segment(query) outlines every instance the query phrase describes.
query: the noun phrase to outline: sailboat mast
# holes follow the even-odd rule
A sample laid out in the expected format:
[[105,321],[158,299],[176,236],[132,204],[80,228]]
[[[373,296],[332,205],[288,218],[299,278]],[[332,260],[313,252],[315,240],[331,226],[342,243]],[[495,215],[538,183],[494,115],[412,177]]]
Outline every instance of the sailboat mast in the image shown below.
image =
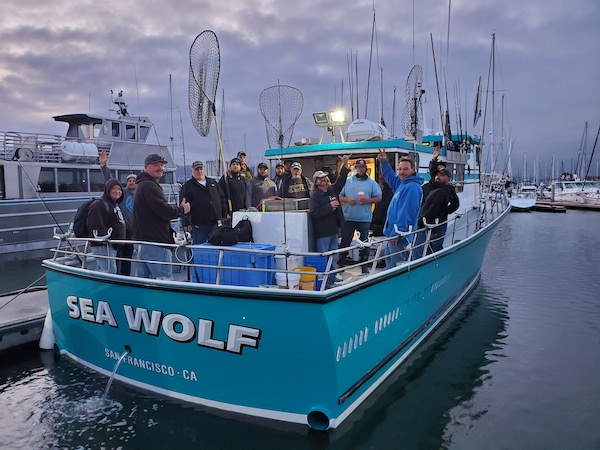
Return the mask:
[[490,140],[491,173],[493,173],[495,169],[495,144],[494,140],[495,112],[495,33],[493,33],[492,36],[491,62],[492,66],[492,80],[491,101],[492,105],[491,110]]

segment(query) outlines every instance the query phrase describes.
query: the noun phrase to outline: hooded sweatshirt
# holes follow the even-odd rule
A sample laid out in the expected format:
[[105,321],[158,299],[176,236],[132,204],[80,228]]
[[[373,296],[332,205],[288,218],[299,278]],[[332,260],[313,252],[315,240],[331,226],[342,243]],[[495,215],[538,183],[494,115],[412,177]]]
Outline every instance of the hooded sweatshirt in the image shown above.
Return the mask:
[[[121,196],[114,202],[110,196],[110,190],[115,186],[121,186],[118,180],[111,178],[105,183],[103,195],[99,200],[93,202],[89,208],[86,225],[92,234],[96,230],[98,236],[104,236],[108,233],[108,229],[112,228],[110,240],[125,239],[126,233],[126,224],[121,210],[117,204],[123,199],[123,194],[121,190]],[[99,242],[91,242],[90,246],[101,246],[106,244]]]
[[[386,237],[393,237],[397,235],[394,225],[395,224],[400,232],[416,231],[421,203],[422,195],[422,186],[424,179],[416,173],[404,180],[403,180],[396,174],[387,160],[380,163],[380,167],[384,178],[394,192],[392,199],[388,208],[387,217],[383,232]],[[409,236],[407,238],[410,242],[413,238]]]
[[453,186],[451,185],[438,182],[434,182],[433,188],[424,201],[419,216],[419,228],[424,228],[423,220],[421,219],[425,218],[428,224],[434,224],[436,219],[439,219],[440,223],[446,221],[449,214],[457,210],[459,206],[459,200]]

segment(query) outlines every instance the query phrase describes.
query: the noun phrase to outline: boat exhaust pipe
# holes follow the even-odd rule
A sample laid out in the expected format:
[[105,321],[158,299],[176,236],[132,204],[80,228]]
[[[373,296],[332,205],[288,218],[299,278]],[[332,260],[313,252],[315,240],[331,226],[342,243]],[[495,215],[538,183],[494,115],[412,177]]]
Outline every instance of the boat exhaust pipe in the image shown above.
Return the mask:
[[330,420],[328,415],[320,409],[316,408],[310,411],[307,417],[307,421],[310,428],[319,431],[325,431],[329,429],[330,425]]

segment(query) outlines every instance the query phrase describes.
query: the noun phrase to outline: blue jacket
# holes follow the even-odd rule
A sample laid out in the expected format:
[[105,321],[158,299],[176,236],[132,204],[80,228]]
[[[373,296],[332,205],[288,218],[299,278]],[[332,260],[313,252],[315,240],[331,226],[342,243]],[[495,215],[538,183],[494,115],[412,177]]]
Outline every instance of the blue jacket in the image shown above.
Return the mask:
[[[400,232],[407,232],[412,225],[412,231],[416,231],[418,227],[418,220],[422,197],[422,186],[424,179],[416,173],[403,181],[394,171],[388,161],[385,161],[380,164],[382,175],[394,192],[394,194],[388,209],[386,222],[383,231],[385,236],[392,237],[397,235],[394,227],[394,223]],[[413,237],[409,236],[407,240],[411,241]]]

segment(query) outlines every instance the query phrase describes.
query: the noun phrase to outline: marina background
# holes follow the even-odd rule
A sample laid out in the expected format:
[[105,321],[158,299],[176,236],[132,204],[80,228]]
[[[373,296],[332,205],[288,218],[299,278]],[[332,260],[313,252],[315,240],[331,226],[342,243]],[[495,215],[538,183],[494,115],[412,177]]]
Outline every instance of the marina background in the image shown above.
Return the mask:
[[[65,359],[41,358],[36,348],[0,358],[0,408],[3,412],[0,448],[23,449],[56,447],[63,448],[160,448],[261,449],[270,448],[309,449],[383,449],[495,448],[600,449],[600,301],[598,212],[569,211],[565,214],[523,213],[510,215],[496,231],[485,259],[480,282],[469,298],[441,329],[343,426],[331,433],[310,432],[304,428],[283,429],[212,415],[193,405],[171,401],[154,394],[138,391],[115,381],[105,402],[102,398],[108,380]],[[0,283],[3,292],[30,284],[43,273],[36,259],[1,260]]]

